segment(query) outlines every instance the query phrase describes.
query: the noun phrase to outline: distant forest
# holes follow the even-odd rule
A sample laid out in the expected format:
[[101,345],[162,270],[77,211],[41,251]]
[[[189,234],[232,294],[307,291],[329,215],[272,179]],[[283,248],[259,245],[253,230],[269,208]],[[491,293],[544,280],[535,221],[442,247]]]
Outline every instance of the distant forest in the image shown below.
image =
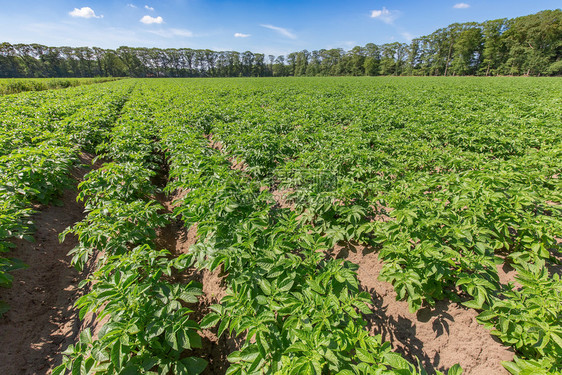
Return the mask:
[[541,76],[562,75],[562,10],[544,10],[532,15],[509,19],[500,19],[483,22],[456,23],[427,35],[412,40],[409,44],[396,42],[379,45],[371,43],[345,51],[341,48],[294,52],[282,57],[249,52],[218,51],[184,48],[172,49],[120,47],[115,50],[92,47],[50,47],[37,44],[14,44],[4,43],[0,45],[0,77],[46,77],[93,77],[97,76],[164,77],[334,76],[417,75],[421,76],[508,75],[522,75]]

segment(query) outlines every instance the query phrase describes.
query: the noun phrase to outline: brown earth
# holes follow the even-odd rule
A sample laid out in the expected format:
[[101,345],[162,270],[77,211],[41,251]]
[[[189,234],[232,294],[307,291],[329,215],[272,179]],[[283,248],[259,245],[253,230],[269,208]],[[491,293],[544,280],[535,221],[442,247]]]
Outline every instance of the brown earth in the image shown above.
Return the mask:
[[283,209],[287,208],[291,210],[292,211],[294,211],[296,207],[296,204],[290,200],[288,198],[289,195],[295,191],[292,189],[275,189],[271,191],[274,200],[275,200],[276,204],[275,208],[279,208]]
[[[202,294],[199,298],[199,302],[190,308],[194,310],[190,318],[198,322],[202,320],[204,316],[210,312],[209,306],[219,303],[226,294],[225,276],[219,268],[211,272],[207,270],[197,270],[193,268],[182,274],[174,276],[176,282],[186,283],[194,281],[202,284]],[[242,338],[232,338],[225,334],[218,338],[216,334],[217,328],[201,330],[199,333],[202,339],[202,347],[188,354],[205,359],[209,363],[203,374],[207,375],[214,374],[224,374],[229,366],[227,356],[234,351],[239,350],[243,342]],[[170,250],[172,256],[177,256],[188,253],[190,249],[198,240],[196,224],[187,229],[181,220],[172,218],[167,226],[158,230],[156,242],[157,248]],[[157,194],[156,198],[169,215],[177,205],[177,201],[186,195],[186,191],[177,191],[170,195]]]
[[[373,249],[355,244],[347,244],[343,246],[335,246],[331,255],[340,258],[344,258],[358,265],[358,278],[362,289],[370,293],[373,301],[372,309],[373,313],[365,317],[371,334],[380,334],[383,340],[391,343],[393,350],[403,355],[413,363],[417,363],[417,359],[431,375],[435,370],[446,371],[456,363],[460,364],[466,375],[508,374],[501,364],[501,361],[512,361],[514,352],[504,345],[476,321],[477,311],[446,300],[437,302],[434,308],[424,308],[415,313],[410,313],[407,302],[396,300],[397,295],[390,283],[378,280],[383,264]],[[500,282],[505,285],[510,282],[514,282],[516,271],[507,264],[497,266]],[[274,192],[274,198],[280,206],[284,201],[286,194],[282,192]],[[385,221],[390,220],[389,216],[383,215],[372,219]]]
[[[373,314],[366,316],[369,331],[373,334],[381,334],[383,340],[390,342],[394,350],[402,354],[415,364],[418,357],[423,366],[432,374],[436,370],[445,371],[456,363],[460,364],[466,375],[508,374],[500,362],[513,360],[513,351],[503,345],[476,321],[477,311],[446,300],[437,302],[435,308],[422,308],[415,314],[409,312],[407,301],[396,301],[397,294],[391,284],[378,280],[383,264],[373,250],[362,246],[347,245],[335,247],[335,253],[338,258],[344,258],[358,265],[358,278],[362,288],[370,293],[374,302],[373,307]],[[500,266],[499,270],[502,283],[513,280],[513,272],[509,269],[503,270]]]
[[[217,336],[217,327],[209,329],[204,329],[199,332],[202,339],[202,348],[194,351],[193,355],[207,360],[209,364],[203,373],[204,375],[225,374],[230,364],[226,357],[233,352],[239,350],[244,342],[244,337],[230,337],[226,331],[219,339]],[[217,269],[212,272],[207,270],[195,271],[189,275],[189,279],[202,283],[203,289],[203,295],[199,297],[199,303],[194,308],[195,311],[192,318],[199,322],[207,314],[212,311],[208,308],[213,304],[218,304],[222,298],[226,295],[226,287],[224,279],[225,275],[221,274],[220,269]]]
[[[50,369],[61,362],[61,353],[68,345],[73,343],[79,328],[79,319],[73,305],[82,292],[77,287],[78,283],[87,276],[87,271],[80,273],[70,265],[70,258],[66,255],[77,243],[77,239],[68,235],[64,243],[59,243],[58,234],[84,217],[83,206],[76,202],[77,191],[73,189],[64,191],[59,205],[40,206],[32,218],[37,229],[33,236],[35,240],[34,244],[23,240],[13,240],[16,246],[11,255],[20,259],[28,265],[27,269],[13,271],[14,281],[11,289],[0,289],[0,298],[8,303],[11,308],[0,320],[0,374],[50,374]],[[76,167],[71,174],[78,182],[89,169]],[[82,163],[90,165],[94,157],[85,154],[80,157]]]
[[[59,244],[58,233],[85,217],[82,204],[76,202],[77,189],[69,189],[64,192],[58,205],[36,206],[37,212],[32,218],[37,229],[34,235],[35,243],[14,239],[16,247],[11,254],[25,262],[30,267],[13,272],[14,284],[11,289],[0,289],[0,298],[12,307],[0,320],[0,374],[49,374],[52,368],[60,364],[62,359],[61,352],[75,342],[80,331],[90,328],[95,336],[106,320],[96,321],[95,314],[87,313],[82,323],[78,318],[78,312],[72,305],[86,291],[78,289],[77,284],[87,277],[96,260],[81,274],[70,265],[70,258],[66,255],[77,243],[77,239],[69,234],[63,244]],[[227,355],[240,348],[241,340],[224,336],[218,340],[215,329],[201,331],[203,347],[193,354],[207,360],[210,364],[204,374],[216,374],[225,373],[228,366]],[[213,272],[192,270],[177,281],[195,280],[203,284],[203,295],[194,309],[193,319],[200,321],[209,311],[209,306],[220,301],[227,291],[219,270]],[[179,220],[171,220],[170,224],[158,231],[157,246],[171,251],[174,256],[184,253],[197,241],[196,225],[187,230]],[[169,214],[175,206],[174,200],[181,199],[186,192],[180,191],[168,198],[163,194],[158,194],[157,198]],[[72,174],[77,183],[82,180],[88,168],[74,168]],[[93,155],[81,155],[81,163],[91,165]],[[93,168],[98,168],[103,163],[97,162]]]
[[[88,315],[82,324],[78,321],[77,312],[72,306],[82,291],[77,289],[78,282],[87,276],[87,272],[80,274],[70,266],[70,259],[65,254],[77,244],[77,240],[69,235],[63,245],[58,242],[58,233],[84,217],[82,205],[76,202],[76,191],[66,190],[62,198],[62,206],[53,205],[40,208],[33,218],[37,228],[34,238],[37,242],[14,241],[18,247],[12,253],[29,265],[29,269],[14,271],[14,288],[0,290],[0,298],[8,302],[12,308],[0,321],[0,374],[45,374],[61,361],[61,351],[74,341],[80,330],[90,326],[95,332],[101,323],[94,323],[94,316]],[[446,370],[456,363],[460,364],[467,375],[492,374],[507,374],[500,362],[513,359],[513,352],[499,342],[481,325],[476,322],[476,311],[448,301],[439,301],[433,309],[422,309],[415,314],[409,313],[406,301],[396,301],[396,293],[391,285],[377,279],[383,264],[372,250],[358,245],[335,248],[336,255],[359,265],[358,275],[362,288],[371,294],[374,302],[372,314],[366,317],[371,334],[381,334],[384,340],[390,341],[395,350],[414,362],[419,358],[424,367],[431,373],[435,370]],[[244,338],[232,338],[224,334],[219,340],[214,329],[201,331],[203,348],[192,353],[210,362],[204,374],[224,374],[229,365],[227,355],[240,348]],[[192,270],[178,277],[178,282],[197,281],[203,284],[203,294],[193,309],[192,319],[199,321],[210,311],[209,306],[219,302],[226,294],[225,275],[219,271]],[[157,246],[171,251],[175,256],[188,252],[190,247],[197,242],[196,225],[188,229],[178,220],[171,220],[170,224],[158,232]],[[186,192],[178,192],[168,197],[160,194],[156,197],[169,214],[173,209],[175,200],[180,199]],[[497,266],[501,282],[505,284],[513,279],[515,272],[508,267]],[[273,191],[274,197],[280,207],[292,207],[285,199],[286,191]],[[72,174],[79,181],[87,171],[78,167]],[[91,163],[91,155],[82,155],[83,163]]]

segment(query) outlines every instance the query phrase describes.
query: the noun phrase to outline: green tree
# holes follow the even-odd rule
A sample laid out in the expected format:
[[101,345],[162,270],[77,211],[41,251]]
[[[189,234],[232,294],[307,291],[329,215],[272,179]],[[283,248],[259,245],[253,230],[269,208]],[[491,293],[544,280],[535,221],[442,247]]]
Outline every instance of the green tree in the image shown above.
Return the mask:
[[365,75],[365,61],[366,57],[364,47],[356,46],[350,50],[347,54],[348,59],[348,65],[347,70],[350,75],[357,76]]
[[474,23],[462,24],[454,43],[453,54],[451,65],[451,70],[454,75],[471,75],[476,74],[481,63],[483,39],[482,31],[478,24]]
[[483,37],[484,38],[483,45],[482,56],[481,73],[487,76],[499,73],[500,66],[506,60],[505,48],[505,44],[503,36],[508,24],[506,19],[498,19],[496,20],[492,20],[482,23]]
[[294,69],[294,75],[297,76],[302,76],[306,75],[307,65],[308,67],[308,61],[310,54],[307,50],[303,50],[303,51],[297,53],[296,56],[295,64]]
[[512,74],[539,75],[544,74],[548,74],[551,65],[557,63],[562,57],[562,10],[559,9],[555,10],[547,10],[531,15],[517,18],[513,20],[504,34],[509,50],[509,58],[506,63],[509,66]]
[[380,49],[378,46],[372,43],[367,43],[364,48],[365,56],[364,65],[364,69],[365,75],[374,76],[380,74],[380,59],[381,61]]

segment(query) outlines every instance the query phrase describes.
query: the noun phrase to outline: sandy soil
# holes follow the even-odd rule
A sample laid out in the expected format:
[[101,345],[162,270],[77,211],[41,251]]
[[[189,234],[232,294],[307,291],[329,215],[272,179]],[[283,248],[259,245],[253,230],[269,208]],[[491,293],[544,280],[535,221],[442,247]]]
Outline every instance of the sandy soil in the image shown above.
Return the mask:
[[[58,242],[58,233],[84,217],[82,206],[76,202],[76,191],[66,190],[62,198],[62,205],[53,205],[39,208],[33,219],[37,227],[34,237],[37,242],[14,241],[17,246],[13,253],[29,265],[29,269],[14,271],[15,282],[12,289],[0,289],[0,297],[13,307],[0,321],[0,374],[45,374],[61,360],[60,352],[73,342],[80,330],[88,326],[96,330],[101,324],[88,315],[85,322],[79,323],[73,303],[83,291],[77,289],[78,282],[87,276],[87,272],[80,274],[70,266],[66,253],[76,245],[76,239],[69,235],[63,245]],[[335,247],[334,254],[359,265],[358,275],[362,288],[370,293],[374,301],[373,314],[366,316],[369,331],[373,334],[381,334],[384,340],[390,341],[395,350],[414,362],[419,358],[424,367],[431,373],[435,370],[445,370],[458,362],[468,375],[507,374],[500,362],[512,360],[513,352],[498,341],[481,325],[476,322],[476,311],[448,301],[441,301],[432,309],[423,308],[415,314],[409,313],[406,301],[396,301],[396,294],[390,284],[377,280],[383,264],[374,252],[366,247],[348,245]],[[209,311],[209,306],[219,302],[226,294],[225,276],[219,269],[213,272],[192,270],[176,277],[178,282],[199,281],[203,286],[203,293],[197,305],[193,306],[192,318],[199,322]],[[244,338],[216,337],[216,329],[201,331],[203,347],[192,353],[210,362],[204,374],[224,374],[229,365],[226,356],[240,347]],[[186,229],[180,220],[174,220],[158,231],[157,248],[170,250],[175,256],[188,252],[190,247],[197,242],[197,225]],[[170,197],[160,194],[156,197],[164,207],[164,212],[171,213],[176,199],[181,198],[186,192],[177,192]],[[497,266],[501,282],[505,284],[514,279],[515,271],[507,266]],[[286,191],[273,191],[278,207],[292,207],[285,199]],[[77,167],[73,174],[76,180],[80,180],[87,170]],[[91,163],[91,155],[83,155],[83,163]],[[166,184],[163,178],[159,185]]]
[[[365,317],[371,334],[381,334],[383,340],[390,342],[393,349],[414,363],[419,359],[424,368],[431,374],[436,370],[445,371],[458,362],[464,370],[464,374],[471,375],[508,374],[500,362],[513,360],[513,351],[505,346],[476,321],[477,311],[449,301],[439,301],[433,309],[423,308],[415,314],[409,312],[407,301],[396,301],[397,294],[391,284],[378,280],[383,264],[373,250],[356,244],[347,244],[343,246],[337,246],[333,249],[332,256],[346,259],[358,265],[358,278],[362,289],[370,293],[373,301],[373,313]],[[506,264],[497,266],[500,281],[503,285],[514,281],[515,270]],[[274,192],[274,198],[280,207],[285,206],[285,192]],[[391,219],[385,215],[372,219],[386,221]]]
[[[210,312],[209,305],[218,304],[226,294],[225,276],[219,268],[214,271],[190,269],[186,272],[175,276],[175,281],[182,283],[193,281],[201,283],[203,295],[199,297],[199,302],[191,307],[194,311],[191,315],[191,319],[200,322],[206,314]],[[202,348],[194,350],[188,354],[207,360],[209,364],[203,374],[209,375],[214,374],[225,374],[229,364],[226,358],[231,353],[239,349],[243,342],[242,338],[231,338],[224,334],[221,338],[217,338],[216,328],[203,330],[199,333],[202,338]],[[169,250],[175,256],[188,253],[190,247],[198,241],[196,224],[187,229],[181,220],[173,218],[167,226],[157,231],[156,248]],[[186,191],[177,191],[168,197],[163,194],[157,194],[156,199],[164,206],[166,213],[171,213],[179,200],[185,195]]]
[[[381,334],[384,340],[389,341],[395,350],[414,362],[419,358],[424,367],[431,373],[437,370],[444,371],[456,363],[460,364],[466,375],[509,374],[501,365],[501,361],[511,361],[514,353],[504,346],[481,325],[476,321],[477,311],[449,301],[438,301],[434,309],[422,308],[415,314],[409,313],[407,301],[396,301],[396,294],[391,284],[377,280],[383,265],[374,251],[361,246],[346,245],[336,247],[335,252],[338,256],[359,265],[358,276],[362,288],[370,293],[374,302],[373,314],[366,316],[370,333]],[[512,281],[514,273],[510,268],[505,270],[499,269],[502,282]]]
[[[217,327],[213,327],[215,328],[202,330],[200,334],[202,338],[202,348],[194,351],[193,355],[206,359],[209,364],[203,375],[224,374],[230,365],[226,357],[233,352],[240,349],[244,341],[244,337],[229,337],[228,333],[224,333],[220,338],[217,338]],[[222,298],[226,295],[226,287],[223,274],[218,269],[211,273],[207,270],[193,272],[188,278],[202,283],[203,287],[203,292],[192,318],[199,322],[204,316],[210,312],[209,306],[213,304],[218,304]]]
[[[0,374],[46,374],[61,361],[61,353],[69,344],[73,343],[79,327],[77,312],[72,306],[82,291],[78,290],[77,285],[86,275],[75,270],[70,264],[70,258],[66,255],[77,243],[76,239],[69,235],[63,244],[59,243],[58,234],[66,228],[84,217],[82,205],[76,202],[76,190],[70,189],[64,192],[59,205],[51,205],[38,208],[38,212],[32,216],[37,229],[34,235],[35,243],[19,240],[13,240],[17,246],[11,253],[29,265],[27,269],[15,271],[13,287],[9,289],[0,289],[0,297],[12,307],[0,320]],[[84,168],[74,168],[73,175],[78,182],[88,170]],[[82,155],[81,162],[88,165],[92,160],[92,155]]]

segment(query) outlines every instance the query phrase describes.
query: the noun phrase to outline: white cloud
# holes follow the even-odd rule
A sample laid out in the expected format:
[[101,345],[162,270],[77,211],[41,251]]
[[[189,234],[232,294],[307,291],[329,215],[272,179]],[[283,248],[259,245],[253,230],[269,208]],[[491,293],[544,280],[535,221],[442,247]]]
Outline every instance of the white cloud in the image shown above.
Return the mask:
[[83,7],[79,9],[78,8],[74,8],[74,10],[68,13],[73,17],[84,18],[103,18],[103,15],[97,16],[92,8],[88,7]]
[[152,30],[148,31],[151,33],[162,37],[168,38],[179,37],[192,37],[195,35],[191,31],[186,29],[182,29],[170,28],[171,29]]
[[385,23],[390,24],[391,24],[400,16],[400,12],[396,10],[390,10],[385,7],[381,8],[383,9],[377,10],[372,10],[371,13],[370,17],[373,18],[378,19]]
[[170,29],[170,33],[171,32],[173,36],[188,37],[193,37],[193,33],[189,30],[185,29],[178,29],[172,28],[174,29]]
[[401,36],[409,42],[411,42],[414,38],[414,37],[411,33],[407,32],[401,32]]
[[251,36],[251,34],[238,33],[238,32],[234,34],[234,37],[239,38],[246,38]]
[[288,30],[284,28],[275,26],[268,24],[261,24],[260,26],[268,29],[273,30],[282,35],[288,38],[293,39],[297,39],[297,36]]
[[[343,46],[348,49],[350,49],[358,45],[356,41],[342,41],[340,42],[336,42],[336,46],[338,47]],[[333,47],[331,48],[335,48],[337,47]]]
[[150,11],[154,11],[154,8],[147,5],[145,5],[144,8]]
[[133,8],[137,8],[137,6],[133,5],[135,4],[129,3],[128,2],[127,7]]
[[160,16],[156,17],[152,17],[148,15],[144,15],[140,20],[141,23],[148,24],[162,24],[164,21],[162,17]]
[[458,9],[465,9],[470,8],[470,5],[466,3],[458,3],[454,5],[453,8]]
[[[152,27],[131,28],[111,27],[105,27],[97,22],[86,22],[77,29],[75,22],[55,22],[30,24],[24,23],[13,25],[8,29],[4,23],[0,23],[0,35],[5,36],[7,41],[13,44],[20,43],[30,44],[39,42],[44,45],[85,46],[116,49],[120,46],[141,47],[152,46],[164,48],[177,48],[179,42],[192,40],[178,36],[165,38],[149,32]],[[196,48],[206,48],[208,45],[195,45]],[[42,35],[41,41],[37,41],[37,35]],[[161,24],[152,26],[162,28]],[[194,37],[199,36],[195,33]]]

